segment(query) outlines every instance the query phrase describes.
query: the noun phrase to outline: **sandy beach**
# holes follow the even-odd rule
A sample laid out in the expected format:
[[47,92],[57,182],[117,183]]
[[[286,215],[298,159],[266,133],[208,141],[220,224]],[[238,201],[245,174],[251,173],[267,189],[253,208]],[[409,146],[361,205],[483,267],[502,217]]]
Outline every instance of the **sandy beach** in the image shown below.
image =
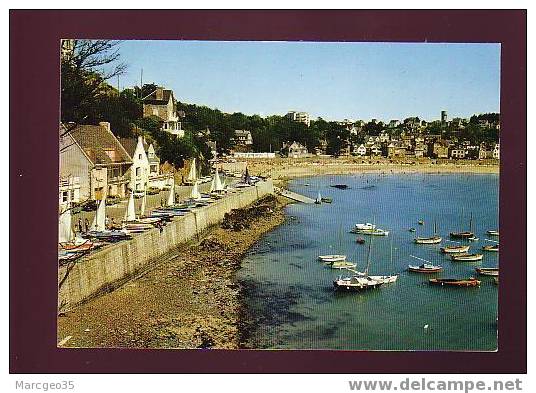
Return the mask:
[[441,160],[419,159],[391,160],[383,158],[373,159],[350,157],[339,158],[321,157],[296,159],[290,158],[262,159],[251,159],[247,160],[249,170],[252,175],[270,176],[275,181],[281,181],[287,179],[319,175],[336,175],[370,173],[447,173],[499,173],[500,167],[497,160]]

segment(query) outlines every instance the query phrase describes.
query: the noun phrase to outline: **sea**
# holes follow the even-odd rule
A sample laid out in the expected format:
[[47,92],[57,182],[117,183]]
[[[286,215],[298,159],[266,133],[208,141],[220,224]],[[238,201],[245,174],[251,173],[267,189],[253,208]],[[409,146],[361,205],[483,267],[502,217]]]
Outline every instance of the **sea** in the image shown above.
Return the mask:
[[[267,349],[415,350],[497,351],[498,288],[492,277],[478,276],[482,286],[473,288],[439,287],[429,285],[428,280],[433,277],[477,278],[475,267],[498,267],[499,253],[485,252],[481,262],[453,262],[438,250],[440,246],[458,244],[449,240],[449,232],[469,229],[472,215],[472,227],[479,241],[470,243],[470,252],[480,252],[482,245],[491,245],[499,239],[486,235],[487,230],[498,229],[499,176],[495,174],[372,174],[309,177],[292,180],[287,187],[291,190],[315,198],[320,194],[334,199],[331,204],[293,204],[286,206],[286,222],[266,235],[250,249],[236,277],[245,288],[245,303],[250,322],[245,344],[246,348]],[[332,269],[316,259],[321,254],[343,254],[362,271],[366,266],[370,240],[370,274],[400,274],[397,282],[364,292],[343,292],[334,290],[333,281],[341,275],[348,276],[348,272]],[[355,224],[367,222],[390,232],[386,237],[371,237],[349,233]],[[444,266],[443,272],[433,275],[406,272],[408,264],[419,265],[423,262],[416,257]],[[414,236],[432,236],[435,227],[443,239],[441,245],[418,245],[413,243]],[[347,184],[347,190],[330,187],[336,184]],[[366,239],[365,245],[356,243],[357,236]]]

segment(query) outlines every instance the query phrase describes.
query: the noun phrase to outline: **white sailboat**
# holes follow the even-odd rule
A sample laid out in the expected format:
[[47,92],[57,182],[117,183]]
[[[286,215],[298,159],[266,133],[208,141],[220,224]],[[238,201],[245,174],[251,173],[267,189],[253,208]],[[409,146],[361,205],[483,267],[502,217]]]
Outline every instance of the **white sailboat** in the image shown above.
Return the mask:
[[136,220],[135,211],[134,199],[133,192],[131,192],[130,195],[127,206],[127,208],[124,215],[124,221],[126,222],[130,221],[134,221]]
[[210,190],[209,188],[209,193],[213,193],[215,190],[215,177],[213,177],[211,183]]
[[94,231],[105,231],[106,229],[105,225],[106,217],[106,212],[105,197],[103,197],[100,202],[98,206],[97,210],[92,222],[91,226],[91,230]]
[[174,185],[174,181],[173,181],[171,186],[169,196],[168,194],[167,206],[169,207],[174,205],[175,203],[175,196]]
[[193,186],[190,197],[194,200],[199,200],[201,199],[201,195],[198,188],[198,181],[196,180],[193,185]]
[[224,188],[220,179],[219,174],[218,168],[216,168],[214,179],[214,191],[218,192],[222,192],[224,189]]
[[196,162],[196,158],[194,158],[191,165],[189,173],[186,180],[187,180],[187,184],[193,184],[198,180],[197,177]]
[[74,233],[72,229],[72,218],[70,209],[66,209],[59,217],[59,243],[66,243],[70,242],[75,238]]
[[145,215],[146,209],[147,193],[145,189],[144,195],[142,199],[140,210],[140,217],[144,217]]

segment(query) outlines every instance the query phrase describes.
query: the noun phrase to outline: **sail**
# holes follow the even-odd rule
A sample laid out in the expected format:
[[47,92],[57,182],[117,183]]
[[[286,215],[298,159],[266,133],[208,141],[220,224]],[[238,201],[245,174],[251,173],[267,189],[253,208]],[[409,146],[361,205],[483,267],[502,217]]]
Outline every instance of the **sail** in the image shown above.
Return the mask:
[[124,218],[125,221],[133,221],[136,219],[135,214],[135,209],[133,192],[131,192],[127,206],[127,207]]
[[316,199],[316,202],[321,202],[321,195],[319,191]]
[[147,194],[146,191],[145,191],[143,196],[140,211],[140,216],[145,216]]
[[100,202],[91,226],[91,229],[95,231],[104,231],[105,229],[106,212],[105,197],[103,197],[103,198]]
[[201,198],[201,196],[198,189],[198,183],[199,182],[195,181],[192,189],[191,196],[192,199],[197,200]]
[[211,194],[214,190],[215,192],[215,177],[213,177],[211,183],[210,189],[209,191]]
[[189,173],[187,179],[187,181],[194,183],[197,179],[196,166],[196,159],[194,158],[191,165]]
[[222,185],[222,189],[225,190],[227,186],[226,181],[227,180],[224,176],[223,184]]
[[174,180],[173,183],[172,183],[169,195],[168,194],[167,206],[173,206],[175,203],[175,197],[174,184]]
[[63,243],[72,241],[74,239],[74,235],[71,224],[72,218],[70,209],[68,209],[60,215],[59,220],[59,243]]
[[215,177],[214,175],[215,182],[214,187],[215,185],[215,191],[223,191],[223,189],[224,189],[219,176],[218,170],[216,167]]

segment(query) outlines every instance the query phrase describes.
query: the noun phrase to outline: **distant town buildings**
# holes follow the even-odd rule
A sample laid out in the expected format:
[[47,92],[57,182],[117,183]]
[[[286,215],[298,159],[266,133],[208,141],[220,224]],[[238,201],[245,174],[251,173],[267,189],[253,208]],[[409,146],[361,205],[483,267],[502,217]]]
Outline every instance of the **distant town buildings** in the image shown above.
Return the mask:
[[292,121],[296,122],[300,122],[306,124],[308,128],[310,125],[310,118],[308,113],[306,112],[299,112],[291,111],[286,114],[286,117]]
[[306,147],[299,143],[295,141],[293,142],[288,147],[288,154],[287,154],[289,158],[299,158],[310,157],[311,155],[308,151]]
[[444,125],[447,123],[447,111],[443,110],[441,112],[441,124]]
[[253,141],[251,133],[249,130],[235,130],[234,135],[234,141],[235,145],[249,146],[253,144]]
[[155,90],[142,99],[143,105],[143,117],[149,117],[154,116],[159,118],[162,122],[162,130],[170,133],[179,137],[184,137],[184,130],[182,130],[182,124],[179,120],[179,117],[176,108],[173,91],[162,87],[157,87]]

